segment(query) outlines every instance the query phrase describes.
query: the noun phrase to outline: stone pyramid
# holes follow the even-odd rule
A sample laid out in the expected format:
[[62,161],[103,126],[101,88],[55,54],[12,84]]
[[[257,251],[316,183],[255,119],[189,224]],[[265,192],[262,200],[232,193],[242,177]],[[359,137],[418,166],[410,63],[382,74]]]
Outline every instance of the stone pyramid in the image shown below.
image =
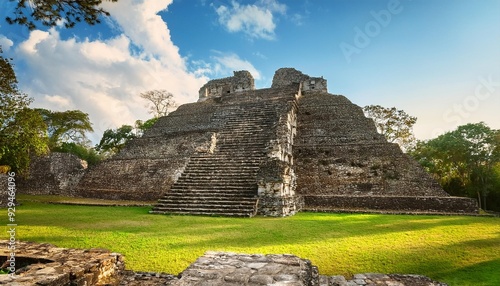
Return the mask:
[[140,138],[132,140],[119,154],[89,170],[80,182],[75,194],[79,196],[113,199],[159,200],[151,213],[195,214],[237,216],[291,216],[301,209],[319,211],[359,211],[455,213],[476,213],[477,207],[472,199],[451,197],[412,159],[378,133],[372,120],[365,117],[361,108],[343,96],[328,94],[326,79],[311,77],[291,68],[283,68],[276,71],[271,88],[255,89],[253,77],[246,71],[235,72],[233,77],[211,80],[199,90],[199,102],[183,105],[169,115],[162,118]]

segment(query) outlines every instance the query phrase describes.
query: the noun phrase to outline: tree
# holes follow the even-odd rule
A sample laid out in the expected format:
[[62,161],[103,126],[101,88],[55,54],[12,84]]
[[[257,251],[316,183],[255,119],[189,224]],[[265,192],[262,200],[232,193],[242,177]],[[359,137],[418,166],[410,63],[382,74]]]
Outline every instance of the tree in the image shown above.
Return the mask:
[[379,105],[370,105],[363,108],[365,115],[373,120],[378,131],[380,133],[384,135],[388,142],[393,143],[397,143],[403,150],[407,150],[415,144],[415,138],[413,132],[413,126],[416,122],[418,118],[408,115],[405,111],[396,109],[395,107],[390,108],[386,108]]
[[117,153],[132,139],[138,138],[140,137],[157,122],[158,118],[155,117],[145,121],[139,120],[135,121],[135,127],[128,125],[123,125],[119,128],[115,129],[109,129],[105,131],[101,140],[99,144],[96,145],[95,149],[102,154],[109,156]]
[[17,86],[17,80],[11,64],[10,59],[6,59],[0,55],[0,165],[9,165],[13,171],[24,173],[28,171],[31,156],[44,154],[47,150],[47,145],[46,126],[40,114],[27,107],[33,100],[26,95],[20,92]]
[[104,154],[112,155],[120,151],[125,145],[128,141],[137,137],[133,130],[134,128],[129,125],[123,125],[119,128],[115,129],[108,129],[103,133],[103,137],[98,145],[96,145],[96,150]]
[[459,126],[456,130],[446,133],[426,142],[418,142],[416,148],[409,153],[416,159],[430,172],[436,175],[441,184],[445,190],[452,194],[459,195],[466,195],[472,197],[476,196],[481,207],[487,209],[487,203],[490,193],[500,193],[500,183],[497,169],[500,163],[500,131],[492,129],[482,122],[479,123],[469,124]]
[[0,45],[0,98],[1,96],[0,105],[0,131],[8,125],[10,121],[14,119],[14,115],[21,110],[29,106],[32,101],[32,99],[19,91],[17,86],[18,82],[10,59],[5,58],[1,55],[2,51]]
[[138,120],[135,122],[135,126],[136,132],[134,133],[138,136],[136,137],[140,137],[148,130],[158,121],[158,117],[153,117],[155,118],[152,118],[143,122],[142,120]]
[[[18,24],[26,26],[31,30],[36,28],[35,22],[40,22],[45,26],[51,27],[56,26],[60,21],[64,21],[65,28],[70,28],[74,27],[76,23],[83,21],[90,25],[101,23],[100,16],[110,16],[109,12],[98,6],[102,3],[102,0],[88,0],[84,1],[66,0],[9,0],[18,2],[14,11],[14,17],[6,17],[6,21],[10,24]],[[107,0],[112,2],[116,2],[119,0]]]
[[93,130],[92,125],[87,114],[79,110],[70,110],[62,112],[52,111],[44,109],[36,109],[41,115],[47,126],[47,131],[49,138],[49,146],[51,150],[59,146],[64,143],[76,143],[82,145],[86,145],[87,141],[86,132],[92,132]]
[[175,108],[176,104],[173,98],[173,94],[165,90],[152,90],[140,94],[140,97],[145,99],[149,101],[149,104],[145,106],[150,109],[150,113],[155,117],[159,117],[168,115],[170,109]]
[[90,165],[95,165],[101,161],[102,161],[103,157],[102,155],[97,153],[97,151],[93,148],[83,145],[72,142],[63,142],[61,145],[52,150],[55,152],[70,153],[75,155],[81,159],[86,161]]
[[22,175],[28,173],[30,162],[32,156],[38,156],[48,153],[48,139],[45,132],[46,126],[41,116],[38,112],[28,108],[24,108],[16,113],[6,126],[0,133],[0,144],[1,148],[0,165],[7,165],[11,167],[13,171],[18,172]]

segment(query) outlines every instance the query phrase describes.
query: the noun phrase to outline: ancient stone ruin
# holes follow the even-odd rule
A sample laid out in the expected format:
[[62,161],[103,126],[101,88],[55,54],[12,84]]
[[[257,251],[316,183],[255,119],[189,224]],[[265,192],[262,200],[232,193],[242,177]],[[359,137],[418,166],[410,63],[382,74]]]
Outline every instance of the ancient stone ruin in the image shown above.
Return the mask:
[[65,195],[69,196],[73,195],[73,191],[76,187],[87,169],[87,163],[73,154],[67,153],[53,152],[45,156],[34,157],[31,162],[29,175],[25,178],[18,178],[18,187],[24,194],[39,195]]
[[27,242],[17,242],[15,256],[12,256],[7,246],[9,241],[0,241],[0,263],[3,270],[11,268],[16,272],[0,275],[0,285],[39,285],[62,286],[80,285],[151,286],[161,285],[174,286],[228,286],[245,285],[249,286],[272,285],[307,286],[354,286],[358,285],[405,286],[446,286],[446,284],[434,281],[424,276],[417,275],[385,274],[355,274],[352,279],[348,280],[343,276],[327,276],[318,274],[318,268],[308,260],[292,255],[278,255],[242,254],[208,251],[182,272],[176,275],[163,273],[134,272],[125,269],[124,257],[120,254],[101,249],[93,249],[87,250],[77,249],[59,248],[49,244],[42,244]]
[[382,135],[378,134],[372,120],[365,117],[361,108],[342,96],[328,93],[326,80],[320,77],[311,77],[291,68],[283,68],[276,71],[271,88],[255,89],[253,77],[246,71],[235,72],[233,77],[210,81],[199,90],[199,102],[182,105],[174,112],[162,118],[140,138],[134,139],[117,155],[88,170],[72,193],[77,196],[108,199],[159,200],[152,213],[195,214],[240,216],[290,216],[302,209],[317,211],[371,211],[408,213],[477,213],[478,209],[474,200],[449,196],[422,168],[395,144],[388,143]]
[[100,249],[87,250],[59,248],[49,244],[42,244],[19,241],[15,241],[15,244],[11,245],[5,240],[0,240],[0,262],[2,270],[7,270],[8,274],[0,275],[0,284],[9,285],[49,285],[53,286],[72,285],[116,285],[120,280],[120,276],[124,268],[123,255]]

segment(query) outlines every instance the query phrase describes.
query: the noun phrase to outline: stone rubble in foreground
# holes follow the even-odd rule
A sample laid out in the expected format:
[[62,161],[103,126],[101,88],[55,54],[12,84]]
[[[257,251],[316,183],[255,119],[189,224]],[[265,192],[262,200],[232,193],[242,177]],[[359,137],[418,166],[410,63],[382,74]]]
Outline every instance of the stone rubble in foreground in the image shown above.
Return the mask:
[[[318,274],[318,268],[312,265],[311,261],[287,254],[271,254],[267,255],[255,254],[241,254],[209,251],[199,258],[179,275],[147,272],[136,272],[125,270],[124,256],[101,249],[92,249],[88,250],[59,248],[52,245],[18,241],[16,247],[16,274],[14,278],[9,275],[0,275],[0,285],[22,286],[27,285],[63,286],[70,285],[104,285],[127,286],[150,286],[157,285],[180,286],[238,286],[242,285],[257,286],[262,285],[285,286],[355,286],[360,285],[373,286],[377,285],[388,286],[447,286],[447,284],[438,282],[421,275],[384,274],[371,273],[357,274],[349,280],[342,276],[326,276]],[[3,265],[10,256],[8,248],[8,241],[4,240],[0,242],[0,261]]]

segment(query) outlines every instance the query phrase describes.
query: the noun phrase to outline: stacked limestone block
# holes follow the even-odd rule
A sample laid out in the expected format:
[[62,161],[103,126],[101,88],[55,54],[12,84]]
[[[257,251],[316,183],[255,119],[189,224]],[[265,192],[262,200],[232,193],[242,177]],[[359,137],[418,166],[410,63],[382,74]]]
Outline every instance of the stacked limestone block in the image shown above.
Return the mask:
[[[8,241],[0,241],[0,257],[3,268],[16,273],[0,275],[0,284],[5,285],[19,285],[17,286],[40,285],[62,286],[71,285],[118,285],[121,274],[125,267],[122,255],[104,250],[100,249],[92,249],[88,250],[59,248],[49,244],[41,244],[29,242],[16,241],[16,246],[15,254],[13,257],[8,247]],[[14,264],[8,261],[13,260]]]
[[334,95],[324,92],[308,91],[299,99],[298,132],[294,147],[294,155],[298,177],[297,191],[304,196],[306,208],[314,210],[336,210],[355,211],[372,210],[406,212],[433,212],[476,213],[478,208],[471,199],[450,197],[428,173],[413,159],[401,151],[398,145],[387,142],[383,136],[378,133],[372,120],[364,116],[362,109],[343,96]]
[[208,150],[213,132],[220,128],[221,122],[212,118],[216,110],[214,105],[203,103],[196,103],[183,105],[166,117],[160,118],[158,122],[140,138],[134,139],[127,144],[123,150],[113,157],[90,169],[80,182],[76,192],[77,196],[89,197],[106,199],[155,200],[161,197],[179,177],[192,155],[196,153]]
[[[177,180],[158,202],[151,212],[158,214],[187,214],[241,216],[253,216],[257,214],[269,216],[285,216],[294,214],[301,208],[296,203],[294,188],[294,175],[291,164],[291,147],[294,128],[288,128],[293,105],[298,89],[298,84],[282,88],[240,91],[233,94],[219,94],[206,99],[201,103],[216,107],[212,120],[221,122],[219,129],[214,129],[210,146],[206,152],[193,155]],[[265,173],[272,172],[274,176],[262,175],[264,169]],[[269,164],[277,160],[283,164]]]
[[87,166],[87,162],[83,161],[73,154],[67,153],[53,152],[45,156],[36,157],[31,160],[28,177],[17,176],[17,186],[20,193],[35,195],[62,195],[71,196],[75,188],[85,173]]

